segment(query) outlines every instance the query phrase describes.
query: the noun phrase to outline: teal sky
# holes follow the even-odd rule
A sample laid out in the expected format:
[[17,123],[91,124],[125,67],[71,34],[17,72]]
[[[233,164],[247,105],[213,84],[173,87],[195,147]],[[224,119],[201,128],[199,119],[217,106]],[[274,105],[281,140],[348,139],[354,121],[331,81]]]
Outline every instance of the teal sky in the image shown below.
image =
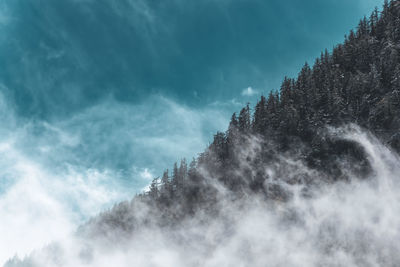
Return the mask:
[[0,29],[0,81],[8,96],[14,100],[19,113],[25,116],[35,116],[48,119],[71,115],[111,96],[118,101],[137,104],[142,103],[150,95],[161,95],[192,107],[200,107],[216,101],[225,101],[240,97],[244,88],[251,87],[262,93],[278,88],[284,75],[294,76],[305,61],[312,61],[322,50],[342,41],[345,34],[357,25],[358,20],[365,14],[369,14],[375,6],[380,6],[383,0],[206,0],[197,1],[177,0],[74,0],[52,1],[1,0]]
[[341,42],[350,29],[355,28],[360,18],[382,4],[382,0],[95,0],[0,0],[0,264],[17,253],[23,255],[54,240],[75,229],[84,220],[116,202],[129,198],[141,191],[166,168],[183,157],[190,159],[205,148],[215,132],[227,128],[231,114],[249,102],[253,105],[259,96],[279,87],[284,75],[295,76],[305,61],[312,63],[322,50]]
[[60,168],[70,165],[85,169],[92,168],[122,173],[123,180],[129,180],[130,190],[141,190],[149,181],[141,178],[159,175],[163,169],[183,157],[191,158],[204,149],[216,131],[226,129],[231,113],[238,110],[247,102],[254,103],[259,96],[279,87],[284,75],[295,76],[305,61],[311,62],[326,48],[330,49],[343,40],[344,35],[357,25],[360,18],[382,4],[382,0],[206,0],[198,1],[176,0],[65,0],[61,1],[39,0],[0,0],[0,90],[5,112],[12,114],[13,127],[9,126],[9,115],[2,125],[11,133],[24,128],[24,137],[16,143],[24,152],[48,166]]

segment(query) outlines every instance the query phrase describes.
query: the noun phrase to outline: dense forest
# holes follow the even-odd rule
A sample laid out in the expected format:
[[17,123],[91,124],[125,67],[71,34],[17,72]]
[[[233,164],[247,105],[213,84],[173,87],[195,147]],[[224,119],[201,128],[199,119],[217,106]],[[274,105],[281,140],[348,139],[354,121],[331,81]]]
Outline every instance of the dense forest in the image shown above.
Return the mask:
[[[238,114],[233,114],[227,131],[216,133],[212,142],[206,150],[188,164],[184,158],[179,164],[175,163],[171,171],[166,170],[161,177],[154,179],[148,191],[135,197],[133,201],[150,203],[163,219],[162,223],[171,224],[206,207],[212,214],[217,197],[215,181],[233,193],[235,199],[247,194],[261,194],[266,200],[283,201],[289,197],[281,185],[271,179],[270,169],[264,166],[279,166],[273,169],[278,173],[286,170],[289,166],[282,164],[282,155],[287,155],[303,162],[310,168],[319,172],[318,181],[307,174],[302,173],[280,179],[289,184],[301,183],[310,185],[321,181],[330,183],[340,180],[346,180],[349,169],[359,177],[363,177],[371,170],[363,150],[356,142],[340,139],[329,133],[329,128],[355,124],[370,131],[395,150],[400,152],[400,1],[385,1],[382,11],[374,10],[369,18],[365,17],[361,19],[356,30],[351,30],[342,44],[335,46],[331,52],[325,50],[312,66],[306,62],[296,79],[285,77],[279,91],[271,91],[267,97],[261,96],[253,111],[247,104]],[[90,222],[96,224],[118,226],[130,231],[133,225],[119,218],[133,216],[130,205],[126,202],[115,206],[112,211],[104,213]],[[346,172],[343,172],[343,163],[346,162]]]
[[[312,66],[306,63],[296,78],[284,78],[279,91],[271,91],[267,97],[261,96],[253,110],[248,104],[237,114],[233,114],[227,132],[217,132],[208,148],[189,163],[184,159],[153,180],[148,191],[134,197],[132,201],[122,202],[89,221],[78,230],[81,236],[96,239],[106,237],[117,243],[122,242],[120,232],[124,238],[133,236],[142,228],[157,227],[173,229],[194,217],[200,218],[196,225],[203,224],[208,225],[210,218],[223,217],[224,229],[229,232],[231,220],[223,215],[229,201],[239,211],[241,202],[245,203],[252,195],[271,205],[279,205],[290,200],[293,194],[285,186],[302,185],[301,195],[306,198],[312,197],[312,188],[325,184],[331,185],[356,178],[362,180],[374,171],[365,149],[357,141],[338,137],[343,129],[356,129],[369,132],[394,151],[400,152],[400,1],[385,1],[382,11],[375,9],[369,17],[361,19],[356,30],[351,30],[342,44],[335,46],[331,52],[325,50]],[[337,245],[339,239],[336,235],[321,253],[328,253],[336,246],[351,247],[356,256],[378,248],[366,248],[359,244],[366,244],[362,239]],[[399,259],[392,259],[385,264],[385,259],[375,260],[388,266]],[[288,213],[286,217],[294,218]],[[327,233],[321,229],[320,234]],[[361,255],[359,261],[363,263]]]

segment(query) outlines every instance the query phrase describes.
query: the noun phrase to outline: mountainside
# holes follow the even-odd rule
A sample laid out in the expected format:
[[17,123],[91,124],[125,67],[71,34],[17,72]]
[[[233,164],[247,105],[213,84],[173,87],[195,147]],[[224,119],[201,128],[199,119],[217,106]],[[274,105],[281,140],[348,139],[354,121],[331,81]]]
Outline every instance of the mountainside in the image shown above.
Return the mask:
[[[354,173],[364,176],[371,170],[364,151],[357,143],[332,136],[328,129],[354,124],[369,131],[395,150],[400,152],[400,1],[385,2],[382,13],[375,9],[368,20],[365,16],[360,22],[356,31],[350,31],[343,44],[337,45],[330,54],[326,49],[311,67],[306,63],[295,80],[285,77],[279,92],[271,92],[268,97],[262,96],[256,105],[252,114],[248,105],[241,110],[238,116],[233,114],[227,133],[220,132],[216,134],[208,149],[191,162],[189,168],[185,160],[173,167],[172,176],[166,170],[161,179],[155,179],[148,192],[139,198],[151,198],[162,205],[177,202],[183,205],[197,205],[198,199],[203,194],[204,186],[205,176],[213,178],[234,192],[250,190],[254,192],[265,191],[265,184],[270,176],[264,169],[283,155],[302,160],[308,167],[323,173],[321,180],[334,181],[347,178],[341,167],[344,159],[349,165],[346,171],[353,168]],[[269,199],[277,197],[272,193],[264,192]],[[300,178],[288,182],[292,183],[303,182]]]
[[[227,131],[217,133],[208,148],[189,164],[184,160],[174,165],[171,174],[167,169],[161,177],[153,180],[148,192],[134,197],[132,201],[122,203],[92,219],[78,230],[76,251],[66,253],[64,246],[55,245],[45,250],[44,254],[57,255],[45,264],[38,259],[11,260],[4,266],[51,266],[51,262],[63,261],[68,253],[80,255],[74,264],[98,266],[103,254],[111,253],[113,259],[121,259],[117,251],[125,251],[128,261],[139,266],[251,266],[385,266],[398,266],[400,259],[398,255],[398,220],[390,215],[399,212],[397,179],[400,163],[397,153],[400,148],[400,1],[385,2],[381,13],[376,9],[369,17],[361,20],[356,31],[350,31],[343,44],[336,45],[331,53],[326,50],[315,61],[312,67],[306,63],[296,79],[285,77],[279,92],[271,92],[268,97],[261,96],[252,113],[249,105],[233,116]],[[156,259],[150,265],[148,259]]]

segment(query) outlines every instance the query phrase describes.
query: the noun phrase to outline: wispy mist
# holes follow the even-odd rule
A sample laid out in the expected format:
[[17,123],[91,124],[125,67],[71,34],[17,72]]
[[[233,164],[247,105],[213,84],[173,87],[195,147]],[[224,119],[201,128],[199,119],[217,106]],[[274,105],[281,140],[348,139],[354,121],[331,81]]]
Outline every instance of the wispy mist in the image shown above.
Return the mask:
[[[312,60],[323,47],[331,48],[365,12],[384,0],[306,0],[302,1],[222,0],[190,1],[180,0],[151,1],[145,0],[78,0],[48,1],[0,0],[0,267],[87,266],[144,266],[398,266],[400,261],[398,240],[400,220],[399,183],[400,157],[366,130],[354,125],[322,130],[323,125],[341,125],[354,121],[376,132],[392,125],[383,140],[400,149],[398,113],[400,70],[396,43],[398,20],[387,7],[374,13],[370,21],[365,20],[331,54],[323,53],[312,70],[307,63],[297,79],[284,79],[285,91],[274,93],[284,75],[291,75],[306,60]],[[162,207],[160,200],[142,192],[151,188],[158,190],[158,178],[168,166],[175,166],[165,173],[169,202]],[[183,182],[189,175],[190,165],[196,173],[198,195],[194,193],[178,182],[179,171]],[[231,117],[231,113],[261,96],[252,114],[250,104]],[[194,202],[185,206],[183,194]],[[346,140],[351,144],[330,142],[335,139]],[[184,167],[172,164],[184,158]],[[397,11],[397,2],[390,8]],[[341,146],[335,155],[336,144]],[[262,95],[272,93],[268,99]]]
[[[398,244],[400,219],[398,215],[400,211],[398,174],[400,170],[400,161],[398,156],[372,136],[354,126],[344,129],[330,130],[330,134],[342,139],[352,140],[362,146],[373,169],[369,177],[355,177],[350,174],[347,182],[319,183],[313,185],[311,194],[304,191],[308,188],[304,185],[290,185],[283,182],[295,175],[304,175],[320,181],[319,173],[308,169],[298,160],[283,157],[279,164],[269,165],[271,177],[268,183],[280,182],[291,196],[287,201],[267,201],[254,194],[246,195],[238,201],[230,200],[228,191],[218,184],[213,185],[218,189],[218,216],[211,216],[206,212],[202,212],[174,226],[158,227],[156,223],[148,223],[129,234],[116,228],[110,230],[106,236],[90,238],[71,237],[36,252],[24,261],[14,259],[5,266],[52,266],[56,265],[73,266],[178,266],[349,266],[396,266],[400,260],[397,252],[399,248]],[[159,219],[152,214],[151,207],[135,202],[125,202],[120,205],[119,209],[134,212],[133,216],[139,219],[147,217],[150,221]],[[276,175],[278,169],[288,171]],[[121,213],[120,221],[127,215]],[[258,153],[253,150],[245,153]]]
[[[24,256],[33,250],[69,235],[81,224],[92,216],[120,201],[131,198],[135,193],[141,192],[164,167],[180,157],[193,157],[207,145],[209,133],[227,124],[225,112],[220,107],[212,106],[199,110],[192,109],[160,96],[151,97],[146,104],[140,105],[122,104],[114,100],[110,99],[66,119],[53,121],[33,120],[17,116],[12,103],[2,95],[0,99],[1,118],[0,137],[0,217],[0,264],[14,255]],[[213,123],[206,123],[212,119]]]

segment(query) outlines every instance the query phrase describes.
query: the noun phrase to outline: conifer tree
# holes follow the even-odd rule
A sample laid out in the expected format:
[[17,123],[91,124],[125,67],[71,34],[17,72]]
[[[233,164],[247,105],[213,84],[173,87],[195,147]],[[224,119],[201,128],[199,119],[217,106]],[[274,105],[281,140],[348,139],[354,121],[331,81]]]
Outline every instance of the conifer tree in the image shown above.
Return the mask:
[[238,128],[241,133],[246,133],[250,129],[251,123],[251,119],[249,104],[247,104],[246,107],[245,107],[240,111],[238,119]]

